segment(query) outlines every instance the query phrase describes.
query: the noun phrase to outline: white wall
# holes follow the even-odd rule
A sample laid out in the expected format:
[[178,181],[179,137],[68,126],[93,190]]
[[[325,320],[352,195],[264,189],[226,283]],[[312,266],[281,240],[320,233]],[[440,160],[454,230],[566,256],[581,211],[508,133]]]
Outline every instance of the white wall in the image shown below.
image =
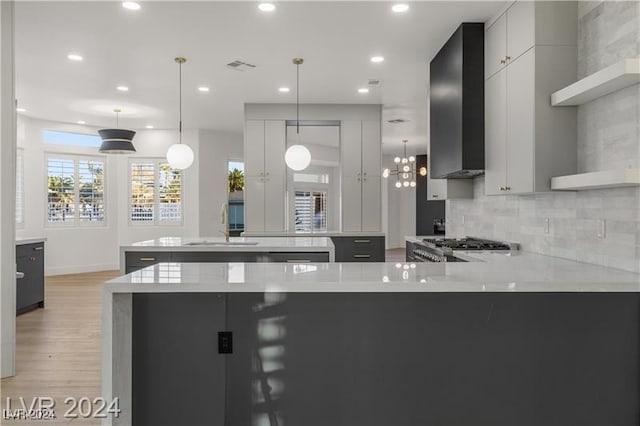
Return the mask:
[[[98,129],[87,126],[46,121],[20,116],[18,122],[18,145],[24,149],[24,205],[25,215],[23,228],[17,230],[17,237],[46,237],[45,273],[49,275],[119,269],[119,245],[164,236],[199,236],[199,133],[196,129],[183,131],[183,141],[193,148],[195,156],[194,164],[183,173],[183,223],[179,225],[152,226],[146,225],[130,225],[129,220],[128,202],[129,196],[129,158],[164,158],[167,148],[177,140],[177,131],[155,130],[139,131],[133,140],[138,153],[131,155],[100,155],[95,148],[50,145],[42,143],[42,133],[44,129],[92,134]],[[46,170],[45,163],[47,153],[103,156],[105,160],[105,190],[106,222],[100,226],[85,226],[81,227],[53,226],[46,223]]]
[[[393,248],[405,248],[405,243],[404,236],[415,235],[416,231],[416,195],[415,188],[401,188],[399,189],[395,187],[395,179],[384,179],[383,186],[383,225],[385,221],[386,214],[386,228],[382,228],[386,235],[386,245],[388,249]],[[383,165],[392,165],[394,156],[383,156]]]
[[200,158],[204,166],[200,167],[199,176],[199,231],[201,236],[207,237],[220,236],[219,231],[223,231],[224,227],[221,223],[220,210],[221,204],[227,202],[228,196],[228,160],[243,161],[243,135],[207,130],[199,130]]

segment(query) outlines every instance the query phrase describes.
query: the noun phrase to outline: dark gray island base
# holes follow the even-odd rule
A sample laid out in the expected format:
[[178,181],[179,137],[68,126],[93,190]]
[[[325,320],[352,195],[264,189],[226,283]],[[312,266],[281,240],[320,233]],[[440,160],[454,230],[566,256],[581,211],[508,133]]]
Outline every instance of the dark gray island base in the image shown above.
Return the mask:
[[[133,425],[316,426],[636,426],[640,423],[640,352],[640,295],[635,292],[434,292],[288,292],[235,292],[131,293],[131,413]],[[218,341],[220,331],[232,332],[232,341]]]

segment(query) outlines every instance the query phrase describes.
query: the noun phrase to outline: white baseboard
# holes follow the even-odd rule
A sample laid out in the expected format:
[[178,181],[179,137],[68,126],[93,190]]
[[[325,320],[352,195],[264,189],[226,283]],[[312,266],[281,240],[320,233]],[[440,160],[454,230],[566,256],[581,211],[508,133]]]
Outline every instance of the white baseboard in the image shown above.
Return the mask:
[[45,276],[65,275],[70,274],[82,273],[97,272],[119,270],[119,264],[94,264],[92,265],[82,265],[59,267],[47,267],[45,272]]

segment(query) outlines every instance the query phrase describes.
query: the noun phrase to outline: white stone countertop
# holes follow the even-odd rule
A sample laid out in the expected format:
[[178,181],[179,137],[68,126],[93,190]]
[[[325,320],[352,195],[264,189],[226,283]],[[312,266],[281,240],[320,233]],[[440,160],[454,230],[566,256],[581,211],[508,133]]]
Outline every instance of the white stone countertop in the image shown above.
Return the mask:
[[311,233],[279,232],[256,232],[246,231],[242,233],[242,237],[294,237],[298,238],[303,237],[360,237],[364,236],[377,237],[385,237],[385,232],[376,232],[334,231],[330,231],[319,233]]
[[32,244],[35,243],[46,242],[48,238],[40,237],[25,237],[23,238],[16,238],[15,242],[17,246],[18,245]]
[[[178,251],[191,252],[303,252],[333,252],[334,246],[330,238],[324,237],[289,238],[285,237],[272,237],[256,238],[234,237],[229,238],[231,243],[240,243],[240,245],[222,245],[225,241],[224,237],[201,237],[193,238],[171,237],[164,237],[156,239],[143,241],[121,246],[121,251],[160,251],[174,252]],[[241,243],[257,243],[244,245]],[[206,244],[194,244],[201,242]]]
[[446,263],[323,263],[313,264],[251,263],[161,263],[106,282],[104,289],[108,293],[167,292],[640,292],[640,274],[520,251],[479,253],[470,251],[460,253],[473,261]]

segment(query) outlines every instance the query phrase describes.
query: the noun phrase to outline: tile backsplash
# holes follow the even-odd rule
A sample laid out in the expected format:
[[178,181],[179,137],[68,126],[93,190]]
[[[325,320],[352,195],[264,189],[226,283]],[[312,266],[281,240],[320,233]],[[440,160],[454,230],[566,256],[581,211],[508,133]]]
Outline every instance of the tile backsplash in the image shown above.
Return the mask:
[[[521,196],[485,196],[484,177],[474,179],[474,199],[447,201],[447,234],[456,237],[467,235],[519,242],[524,250],[627,270],[640,272],[640,187],[568,192],[543,193]],[[640,167],[640,85],[635,85],[578,107],[578,172],[583,172]],[[578,2],[578,76],[581,78],[625,58],[640,57],[640,2],[605,2]]]

